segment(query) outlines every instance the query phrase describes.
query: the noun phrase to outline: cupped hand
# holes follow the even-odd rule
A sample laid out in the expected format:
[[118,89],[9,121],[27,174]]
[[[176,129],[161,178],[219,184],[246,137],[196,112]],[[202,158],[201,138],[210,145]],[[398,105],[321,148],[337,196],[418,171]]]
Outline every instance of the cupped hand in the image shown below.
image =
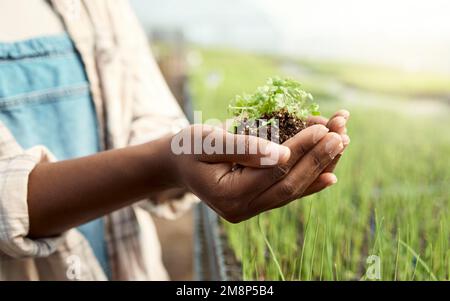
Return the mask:
[[[200,125],[194,125],[184,130],[175,136],[173,146],[183,146],[192,152],[180,154],[175,151],[173,157],[180,184],[186,187],[227,220],[234,223],[242,221],[265,211],[282,206],[305,195],[319,191],[330,185],[326,170],[335,159],[345,148],[342,135],[331,131],[320,120],[322,124],[311,125],[283,144],[279,145],[258,137],[231,134],[221,129]],[[196,136],[200,135],[200,148],[195,149]],[[180,144],[180,137],[189,137]],[[213,146],[205,150],[202,145]],[[328,123],[335,122],[333,117]]]
[[[347,133],[347,128],[346,126],[351,114],[346,110],[342,109],[331,115],[333,116],[329,119],[322,116],[311,116],[308,120],[308,126],[319,124],[324,125],[331,131],[341,135],[344,147],[344,151],[350,143],[350,139]],[[322,190],[324,186],[325,188],[337,182],[337,178],[333,173],[337,165],[337,164],[344,152],[338,154],[335,158],[318,178],[309,190],[309,194],[314,193],[318,191],[317,189]]]

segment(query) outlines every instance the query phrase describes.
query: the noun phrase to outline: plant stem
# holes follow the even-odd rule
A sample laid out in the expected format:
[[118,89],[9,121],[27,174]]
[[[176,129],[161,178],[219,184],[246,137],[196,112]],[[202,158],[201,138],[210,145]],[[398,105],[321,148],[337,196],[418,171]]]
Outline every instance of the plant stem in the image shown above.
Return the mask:
[[266,235],[263,229],[261,222],[261,214],[257,216],[259,229],[264,239],[265,243],[268,248],[274,262],[276,266],[280,277],[281,277],[282,281],[285,281],[285,277],[283,273],[280,265],[277,259],[270,243],[268,240]]

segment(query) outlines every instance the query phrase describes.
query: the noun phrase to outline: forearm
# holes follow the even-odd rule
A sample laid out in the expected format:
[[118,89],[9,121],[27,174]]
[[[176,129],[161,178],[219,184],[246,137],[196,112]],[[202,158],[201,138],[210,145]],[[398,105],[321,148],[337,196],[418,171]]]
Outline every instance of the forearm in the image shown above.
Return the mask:
[[170,138],[166,137],[161,139],[142,145],[104,152],[87,157],[53,163],[38,164],[29,176],[28,193],[28,202],[30,222],[29,237],[44,237],[58,234],[70,228],[80,225],[163,190],[177,187],[177,177],[171,161]]

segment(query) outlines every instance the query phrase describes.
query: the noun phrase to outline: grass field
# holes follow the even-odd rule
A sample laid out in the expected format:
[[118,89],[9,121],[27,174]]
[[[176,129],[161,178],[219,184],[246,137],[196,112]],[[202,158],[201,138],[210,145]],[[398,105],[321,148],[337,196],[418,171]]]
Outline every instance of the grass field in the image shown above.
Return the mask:
[[[366,269],[374,264],[366,261],[371,254],[380,258],[382,280],[417,280],[450,279],[450,117],[449,105],[443,102],[450,95],[448,78],[435,75],[410,75],[387,69],[351,65],[347,67],[341,64],[309,62],[252,55],[233,51],[196,49],[195,55],[201,59],[191,70],[191,89],[196,108],[203,111],[204,118],[227,118],[227,102],[236,94],[253,90],[270,76],[287,74],[299,78],[320,104],[324,116],[341,107],[349,109],[352,115],[348,128],[352,141],[337,170],[339,182],[332,188],[313,196],[294,202],[286,207],[263,214],[259,217],[237,225],[225,224],[230,243],[242,264],[244,279],[348,280],[367,279]],[[428,99],[417,99],[424,96],[442,99],[435,102]],[[431,106],[439,106],[434,110],[421,110]]]
[[450,94],[450,76],[447,74],[442,74],[420,71],[422,72],[409,72],[383,66],[368,65],[344,62],[320,62],[314,61],[302,60],[298,63],[320,74],[331,75],[337,78],[343,83],[361,89],[394,95],[401,95],[413,97],[422,96],[427,96],[448,98]]

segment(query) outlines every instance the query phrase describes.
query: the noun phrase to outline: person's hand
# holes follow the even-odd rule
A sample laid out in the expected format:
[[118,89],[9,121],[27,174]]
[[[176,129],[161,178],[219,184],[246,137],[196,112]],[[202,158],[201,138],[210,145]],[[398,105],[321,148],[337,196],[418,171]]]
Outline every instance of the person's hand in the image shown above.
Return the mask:
[[[185,143],[189,142],[195,144],[195,132],[200,134],[201,145],[211,145],[220,152],[204,151],[200,145],[199,153],[173,155],[174,167],[177,171],[180,185],[184,185],[228,221],[235,223],[242,221],[265,211],[282,206],[305,195],[320,191],[330,185],[319,177],[333,161],[345,148],[340,134],[330,132],[326,126],[320,124],[310,126],[281,145],[256,137],[230,134],[222,129],[199,125],[192,126],[179,133],[175,138],[186,137],[191,137],[183,142],[184,148],[194,150],[194,145],[188,147]],[[224,152],[227,148],[232,151]],[[240,147],[241,153],[236,152]]]
[[[157,202],[165,202],[170,198],[179,196],[187,189],[193,192],[226,219],[232,222],[238,222],[270,209],[284,205],[293,200],[324,189],[333,183],[332,173],[337,159],[346,146],[345,129],[342,119],[348,119],[348,113],[341,111],[329,120],[313,117],[308,121],[311,126],[285,142],[282,146],[253,136],[240,136],[227,133],[222,129],[215,129],[199,125],[189,127],[173,137],[167,136],[139,145],[102,152],[86,157],[49,163],[43,162],[36,165],[28,177],[27,201],[29,217],[29,226],[28,237],[37,238],[53,236],[153,195]],[[177,156],[174,152],[173,143],[175,139],[184,133],[191,134],[197,130],[200,132],[200,152]],[[231,146],[232,154],[211,151],[225,146]],[[215,147],[202,149],[203,142]]]
[[[312,116],[308,118],[307,126],[318,124],[325,125],[332,132],[338,133],[342,138],[344,149],[350,144],[350,139],[347,133],[347,128],[346,126],[351,114],[346,110],[342,109],[338,111],[329,119],[322,116]],[[338,181],[336,177],[333,173],[338,162],[344,152],[339,153],[319,177],[318,182],[325,182],[329,183]]]

